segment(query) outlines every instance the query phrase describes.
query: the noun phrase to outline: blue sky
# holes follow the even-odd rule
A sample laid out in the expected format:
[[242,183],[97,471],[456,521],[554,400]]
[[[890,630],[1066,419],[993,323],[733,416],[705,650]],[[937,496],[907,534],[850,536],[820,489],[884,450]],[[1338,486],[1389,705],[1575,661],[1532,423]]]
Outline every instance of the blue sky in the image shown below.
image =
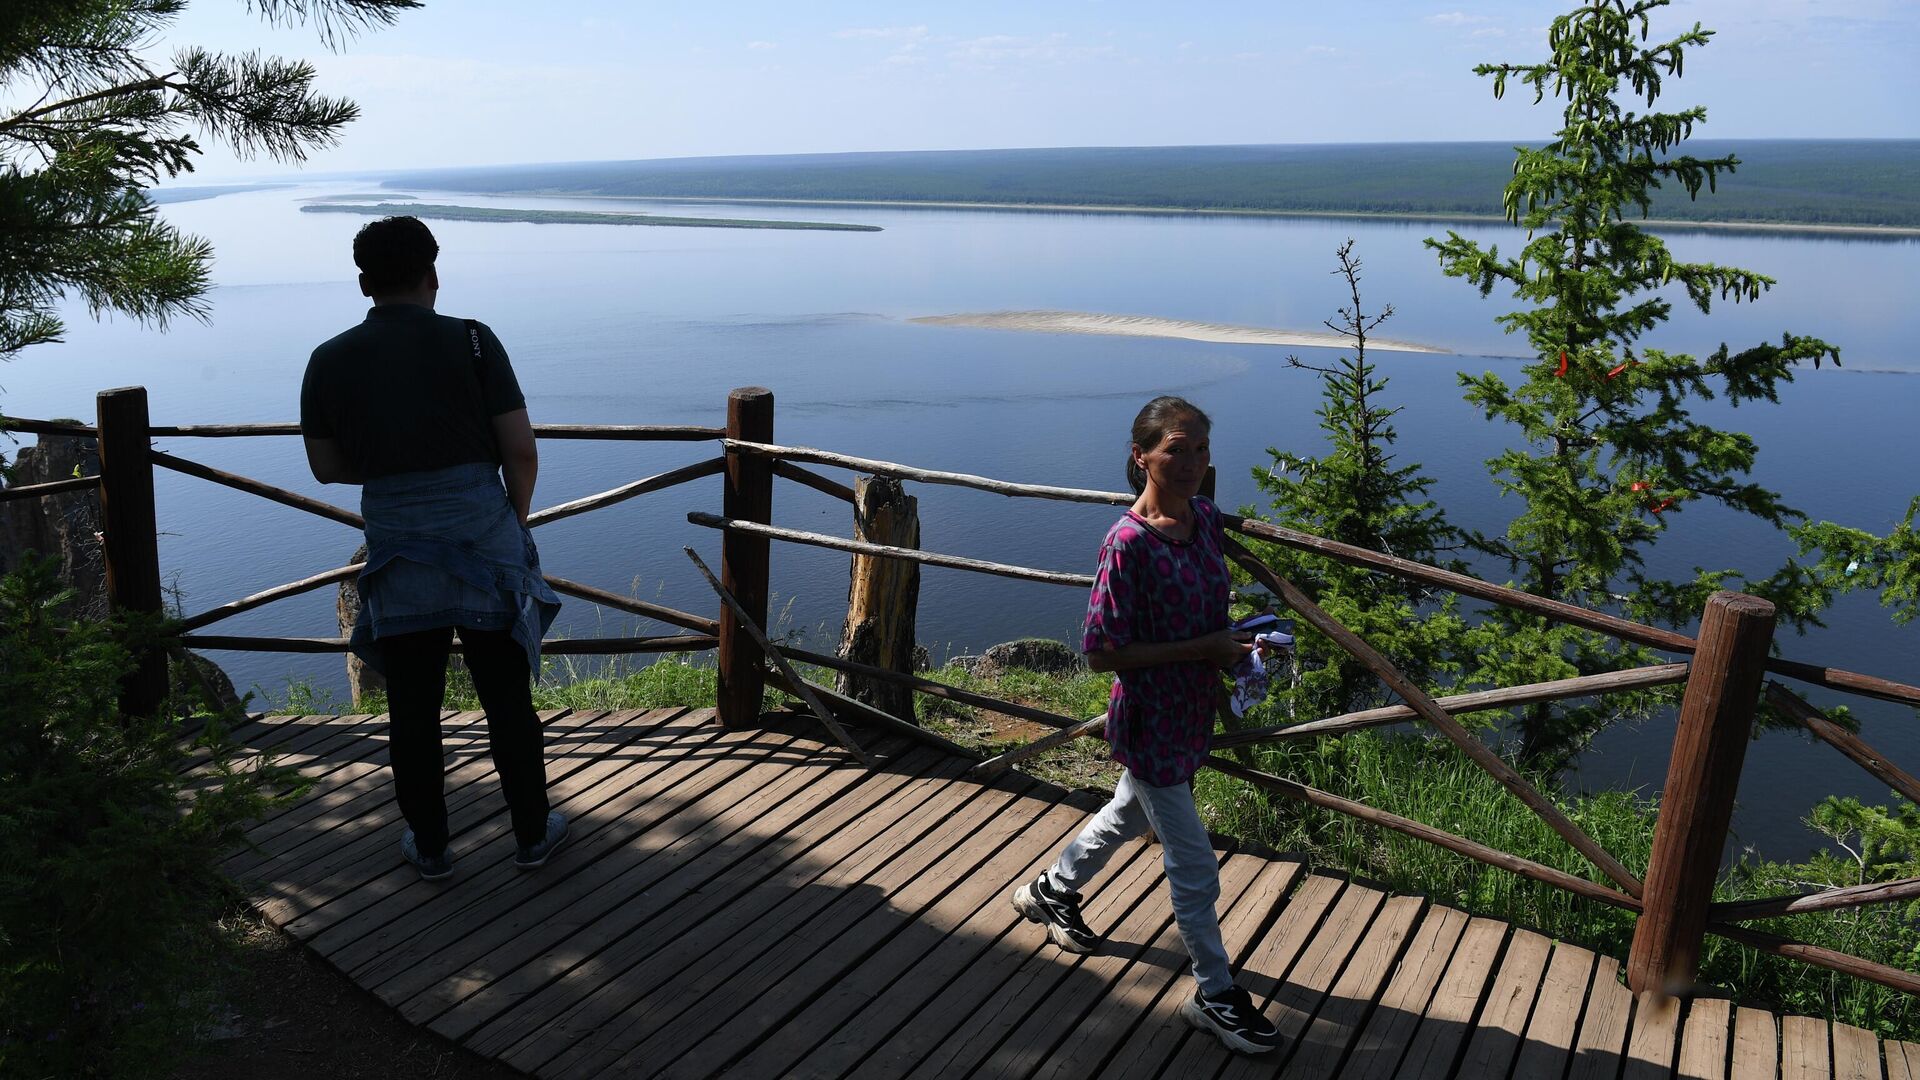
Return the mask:
[[[308,167],[326,172],[423,166],[729,154],[1042,146],[1538,139],[1552,129],[1556,114],[1517,95],[1498,103],[1470,69],[1477,62],[1541,58],[1546,25],[1567,3],[1359,0],[1350,3],[1091,0],[1055,3],[634,3],[492,0],[432,0],[394,25],[325,50],[309,30],[268,28],[239,0],[196,0],[164,41],[232,50],[254,48],[313,60],[324,92],[354,97],[364,117]],[[1655,22],[1656,35],[1703,23],[1719,32],[1662,100],[1662,107],[1706,104],[1710,122],[1699,134],[1716,137],[1920,137],[1920,4],[1911,0],[1679,0]],[[208,179],[284,170],[270,162],[241,163],[212,148],[198,175]]]

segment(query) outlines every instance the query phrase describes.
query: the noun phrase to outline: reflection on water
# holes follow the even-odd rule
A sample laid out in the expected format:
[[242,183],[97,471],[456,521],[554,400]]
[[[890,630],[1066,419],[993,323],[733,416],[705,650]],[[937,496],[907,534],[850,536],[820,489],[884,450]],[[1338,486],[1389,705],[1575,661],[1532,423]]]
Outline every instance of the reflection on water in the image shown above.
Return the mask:
[[[1142,399],[1168,392],[1191,396],[1214,415],[1223,504],[1249,504],[1267,448],[1315,454],[1317,384],[1284,357],[1327,363],[1331,350],[920,326],[905,320],[934,312],[1015,310],[1109,311],[1232,325],[1314,328],[1348,298],[1331,272],[1334,247],[1354,236],[1368,308],[1394,304],[1390,335],[1448,347],[1462,356],[1377,355],[1400,413],[1399,460],[1423,462],[1458,525],[1498,530],[1513,507],[1497,498],[1483,467],[1507,435],[1461,403],[1456,371],[1517,373],[1523,340],[1503,335],[1492,318],[1513,305],[1443,277],[1420,241],[1447,228],[1435,223],[835,208],[834,219],[884,225],[881,234],[654,229],[643,245],[616,227],[439,222],[443,311],[487,320],[509,347],[537,421],[720,425],[730,387],[766,385],[777,393],[776,440],[941,469],[1076,487],[1119,488],[1129,419]],[[1682,258],[1757,268],[1780,282],[1758,305],[1718,305],[1710,321],[1683,307],[1650,345],[1684,352],[1777,339],[1782,330],[1819,335],[1840,345],[1847,369],[1803,372],[1777,407],[1702,405],[1704,419],[1753,434],[1763,450],[1757,478],[1811,515],[1884,532],[1919,490],[1909,434],[1920,382],[1862,370],[1920,371],[1920,324],[1906,287],[1920,278],[1920,243],[1690,232],[1668,237]],[[243,193],[164,207],[167,217],[212,240],[218,252],[211,322],[156,335],[122,319],[95,325],[77,310],[65,344],[30,350],[0,372],[0,403],[20,416],[90,415],[95,390],[133,383],[149,386],[156,423],[290,420],[308,350],[362,315],[347,247],[358,218],[298,213],[300,198],[364,188],[364,182]],[[358,540],[351,530],[165,471],[157,475],[164,568],[192,611],[343,563]],[[541,529],[542,556],[556,574],[703,611],[712,598],[677,549],[686,543],[717,559],[716,534],[685,523],[686,511],[717,509],[720,481],[709,479]],[[1087,571],[1112,509],[1019,501],[946,487],[919,491],[928,549],[1055,569]],[[1085,602],[1075,590],[934,569],[923,576],[919,629],[937,658],[1026,634],[1073,636]],[[1751,749],[1739,825],[1744,836],[1793,849],[1799,815],[1825,792],[1886,795],[1840,756],[1790,736],[1767,736]],[[1920,625],[1895,629],[1869,598],[1851,598],[1827,617],[1828,629],[1782,643],[1787,655],[1916,682]],[[566,442],[544,446],[539,502],[553,504],[712,455],[711,445]],[[1680,576],[1698,565],[1771,571],[1793,553],[1784,539],[1730,513],[1689,507],[1655,555],[1656,570]],[[786,630],[815,644],[836,640],[847,587],[845,554],[777,546],[773,582]],[[169,441],[168,450],[350,505],[355,493],[312,483],[295,439]],[[1671,723],[1609,734],[1582,763],[1583,783],[1659,785]],[[333,632],[333,594],[325,589],[232,619],[230,632],[311,637]],[[338,658],[221,654],[239,684],[280,692],[290,674],[342,690]],[[846,507],[806,488],[778,487],[777,523],[844,534]],[[1861,705],[1868,740],[1909,765],[1920,760],[1920,736],[1907,709]],[[570,602],[558,629],[575,636],[661,631]],[[479,205],[592,206],[587,199],[471,200]],[[1453,226],[1485,242],[1517,246],[1513,230]],[[653,204],[660,213],[726,213],[714,204]]]

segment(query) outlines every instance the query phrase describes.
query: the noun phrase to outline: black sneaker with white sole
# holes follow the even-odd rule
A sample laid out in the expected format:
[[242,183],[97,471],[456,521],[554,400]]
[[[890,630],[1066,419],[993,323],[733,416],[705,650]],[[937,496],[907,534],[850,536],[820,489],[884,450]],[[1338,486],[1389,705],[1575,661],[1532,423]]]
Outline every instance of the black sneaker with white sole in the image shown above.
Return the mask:
[[1095,949],[1100,938],[1087,926],[1081,916],[1081,894],[1058,888],[1044,871],[1036,880],[1015,889],[1011,900],[1017,912],[1027,920],[1045,925],[1049,940],[1065,951],[1080,954],[1091,954]]
[[1181,1007],[1181,1014],[1195,1029],[1212,1034],[1230,1051],[1247,1054],[1263,1054],[1275,1049],[1283,1041],[1276,1028],[1254,1005],[1248,992],[1237,984],[1213,998],[1206,997],[1197,990]]

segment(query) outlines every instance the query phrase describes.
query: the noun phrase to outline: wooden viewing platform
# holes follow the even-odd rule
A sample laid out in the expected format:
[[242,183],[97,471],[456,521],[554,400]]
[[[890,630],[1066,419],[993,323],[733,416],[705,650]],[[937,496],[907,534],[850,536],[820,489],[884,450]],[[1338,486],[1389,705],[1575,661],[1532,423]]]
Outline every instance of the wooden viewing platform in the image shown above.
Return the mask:
[[574,822],[571,842],[543,871],[519,874],[479,714],[453,714],[445,724],[456,871],[450,882],[426,884],[399,857],[383,716],[257,718],[234,736],[316,779],[305,799],[250,831],[255,846],[227,862],[265,915],[414,1023],[538,1077],[662,1076],[1325,1077],[1920,1077],[1920,1045],[1880,1041],[1857,1027],[1696,999],[1689,1004],[1633,995],[1619,982],[1619,961],[1501,923],[1308,868],[1295,858],[1222,846],[1222,931],[1240,978],[1290,1039],[1265,1059],[1232,1058],[1173,1011],[1191,984],[1152,845],[1133,841],[1089,894],[1087,917],[1107,938],[1096,956],[1066,955],[1012,911],[1009,890],[1046,866],[1099,802],[1012,771],[985,783],[966,777],[969,759],[868,730],[863,741],[882,761],[872,772],[820,739],[817,722],[777,714],[760,730],[726,730],[709,710],[670,710],[546,714],[550,797]]

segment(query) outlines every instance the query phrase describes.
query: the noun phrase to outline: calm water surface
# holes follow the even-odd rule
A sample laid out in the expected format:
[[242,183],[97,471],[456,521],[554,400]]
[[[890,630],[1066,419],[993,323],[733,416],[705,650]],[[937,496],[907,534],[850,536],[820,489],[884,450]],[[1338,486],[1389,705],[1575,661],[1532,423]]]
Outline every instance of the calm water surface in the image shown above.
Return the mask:
[[[913,315],[1017,309],[1069,309],[1313,330],[1347,298],[1331,271],[1335,246],[1351,236],[1365,265],[1364,303],[1396,308],[1382,334],[1451,348],[1459,355],[1376,354],[1398,403],[1402,459],[1423,462],[1458,524],[1500,529],[1509,514],[1482,467],[1508,436],[1460,401],[1456,372],[1493,370],[1516,379],[1525,342],[1504,336],[1492,319],[1513,305],[1443,276],[1420,241],[1449,227],[1432,223],[644,203],[655,213],[878,223],[880,234],[438,222],[443,312],[486,320],[507,344],[538,422],[722,424],[728,389],[757,383],[775,390],[777,440],[942,469],[1069,486],[1118,488],[1130,416],[1151,395],[1180,392],[1213,413],[1223,504],[1250,504],[1266,447],[1317,454],[1317,384],[1284,356],[1325,364],[1333,351],[920,326]],[[1780,283],[1760,304],[1682,310],[1652,345],[1693,352],[1810,332],[1841,346],[1846,370],[1806,371],[1774,407],[1702,406],[1703,417],[1754,434],[1763,450],[1756,478],[1810,514],[1884,532],[1919,490],[1911,432],[1920,390],[1920,320],[1910,300],[1920,276],[1920,243],[1688,232],[1667,237],[1682,258],[1761,269]],[[362,183],[246,193],[164,207],[168,218],[212,240],[218,253],[210,321],[157,334],[121,319],[95,324],[76,310],[66,343],[32,350],[0,372],[0,402],[17,415],[91,417],[97,389],[145,384],[156,423],[290,420],[310,347],[363,316],[348,250],[359,216],[298,213],[300,198],[368,188]],[[167,471],[157,474],[164,570],[192,611],[341,564],[358,542],[354,531]],[[685,523],[686,511],[719,509],[717,477],[541,529],[543,560],[551,572],[704,613],[716,604],[678,548],[690,544],[716,562],[718,535]],[[928,549],[1084,573],[1113,511],[918,487]],[[1074,637],[1085,600],[1077,591],[929,568],[923,576],[919,632],[938,658],[1023,635]],[[1752,746],[1742,789],[1740,840],[1795,855],[1811,841],[1797,819],[1830,791],[1884,801],[1886,792],[1838,754],[1793,736],[1767,736]],[[1828,628],[1785,643],[1789,656],[1920,682],[1920,625],[1895,628],[1870,598],[1850,598],[1827,617]],[[713,454],[709,445],[558,443],[544,445],[538,504],[553,504]],[[1658,568],[1680,575],[1695,565],[1770,571],[1792,552],[1784,539],[1723,511],[1688,509],[1654,556]],[[847,588],[845,555],[776,544],[773,582],[783,627],[816,645],[836,641]],[[296,439],[175,440],[165,449],[351,506],[358,492],[312,482]],[[1658,787],[1672,730],[1666,721],[1610,732],[1580,765],[1583,784]],[[222,653],[237,684],[280,696],[294,677],[343,693],[339,658]],[[326,589],[229,620],[226,633],[331,636],[334,594]],[[1920,727],[1912,710],[1868,704],[1859,709],[1868,740],[1910,767],[1920,764]],[[845,505],[783,482],[776,490],[776,523],[846,535]],[[661,630],[570,601],[557,631],[575,637]],[[605,209],[597,200],[422,196],[430,201]],[[1481,226],[1460,231],[1508,249],[1523,242],[1518,232]]]

